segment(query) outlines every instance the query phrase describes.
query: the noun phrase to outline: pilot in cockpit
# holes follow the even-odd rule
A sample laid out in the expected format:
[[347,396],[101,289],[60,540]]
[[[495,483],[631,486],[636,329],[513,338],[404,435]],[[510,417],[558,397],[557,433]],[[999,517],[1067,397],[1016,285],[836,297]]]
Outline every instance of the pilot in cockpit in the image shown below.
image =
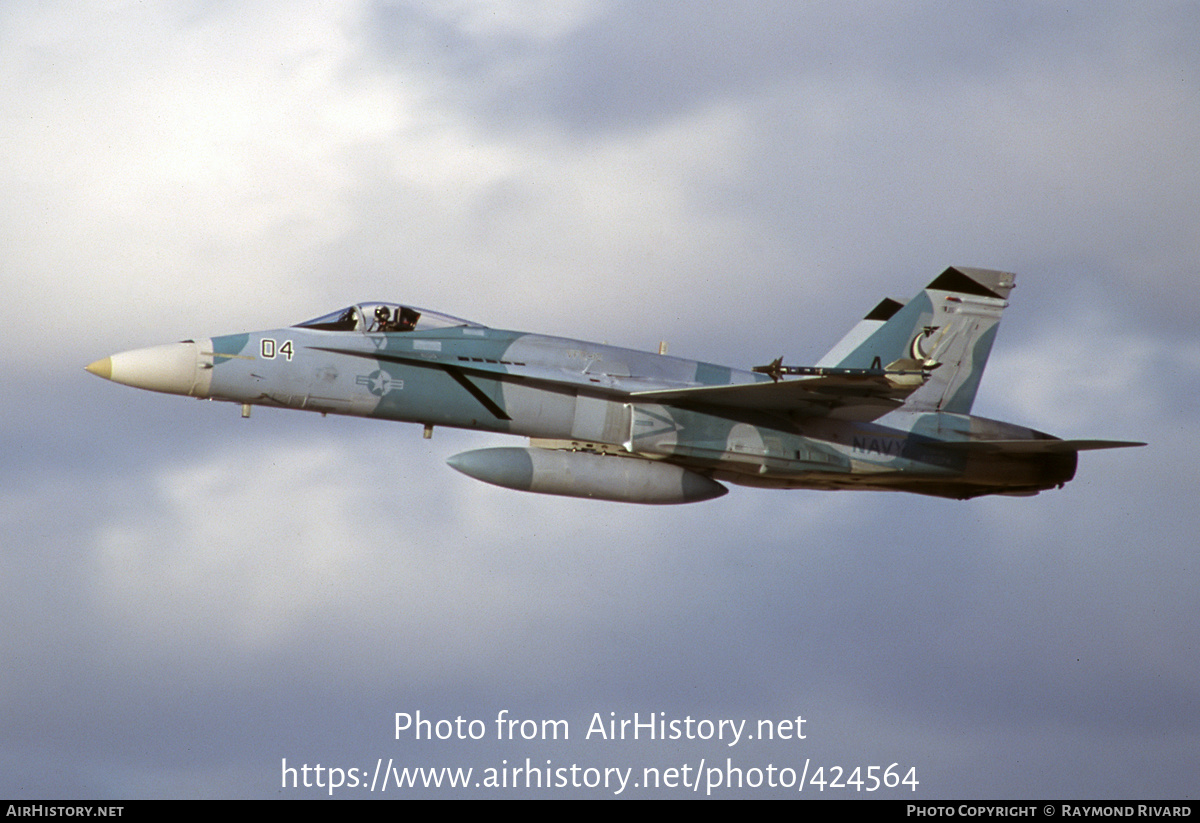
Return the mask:
[[393,317],[390,309],[386,306],[378,306],[375,311],[375,331],[382,332],[406,332],[413,331],[421,315],[418,311],[406,307],[398,306],[395,310],[395,316]]

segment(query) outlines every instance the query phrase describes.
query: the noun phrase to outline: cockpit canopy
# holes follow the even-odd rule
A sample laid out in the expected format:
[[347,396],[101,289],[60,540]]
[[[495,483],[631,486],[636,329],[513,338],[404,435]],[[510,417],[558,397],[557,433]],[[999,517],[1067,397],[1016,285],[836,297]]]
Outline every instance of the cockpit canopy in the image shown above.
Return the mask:
[[455,327],[472,327],[481,328],[480,324],[455,317],[414,307],[382,302],[368,302],[349,307],[297,324],[297,327],[331,331],[396,332],[423,331]]

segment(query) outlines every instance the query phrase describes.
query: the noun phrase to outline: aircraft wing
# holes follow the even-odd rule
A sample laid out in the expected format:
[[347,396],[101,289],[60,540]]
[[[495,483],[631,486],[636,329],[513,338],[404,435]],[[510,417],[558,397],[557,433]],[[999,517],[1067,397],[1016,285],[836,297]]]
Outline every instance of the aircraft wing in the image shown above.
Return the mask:
[[928,372],[917,369],[828,369],[806,368],[812,375],[796,379],[720,386],[707,386],[636,392],[631,394],[632,399],[679,405],[700,405],[789,414],[802,417],[834,417],[859,420],[874,419],[900,406],[905,398],[926,382]]

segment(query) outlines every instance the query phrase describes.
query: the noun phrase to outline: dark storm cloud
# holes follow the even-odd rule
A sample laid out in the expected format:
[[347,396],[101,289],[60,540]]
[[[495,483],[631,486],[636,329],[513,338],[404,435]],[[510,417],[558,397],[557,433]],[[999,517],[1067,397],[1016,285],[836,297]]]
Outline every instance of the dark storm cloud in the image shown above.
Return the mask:
[[[466,25],[453,15],[391,4],[375,9],[375,50],[393,64],[435,78],[440,94],[467,113],[483,133],[519,135],[541,128],[564,131],[585,156],[595,141],[645,132],[727,105],[740,123],[732,142],[713,141],[709,169],[662,180],[699,212],[770,228],[770,234],[746,232],[736,240],[751,252],[738,261],[715,259],[704,275],[720,282],[722,268],[736,264],[753,281],[792,274],[781,296],[798,301],[841,293],[840,278],[861,289],[862,310],[900,278],[950,263],[981,264],[1076,280],[1075,271],[1104,285],[1122,281],[1145,285],[1149,300],[1128,307],[1141,323],[1164,316],[1180,335],[1190,328],[1190,313],[1170,296],[1189,283],[1200,262],[1186,183],[1196,175],[1190,125],[1200,114],[1188,89],[1200,80],[1196,15],[1181,5],[1070,7],[859,4],[851,9],[799,4],[612,4],[593,8],[560,37],[545,37],[501,26]],[[540,197],[511,184],[500,188],[526,212]]]
[[370,24],[375,49],[386,58],[421,70],[434,66],[474,109],[498,124],[517,125],[530,118],[555,122],[584,138],[615,130],[649,128],[720,100],[746,98],[805,81],[868,83],[883,93],[923,95],[962,85],[976,86],[1029,70],[1057,72],[1100,59],[1092,68],[1100,74],[1118,74],[1141,64],[1144,42],[1153,40],[1160,62],[1194,81],[1198,62],[1189,47],[1198,23],[1178,7],[1151,4],[1133,11],[1123,5],[1091,7],[1086,15],[1062,7],[1032,4],[986,7],[947,3],[906,4],[860,3],[851,8],[782,2],[754,3],[604,3],[565,36],[547,39],[505,28],[465,30],[452,16],[428,8],[389,3],[376,5]]

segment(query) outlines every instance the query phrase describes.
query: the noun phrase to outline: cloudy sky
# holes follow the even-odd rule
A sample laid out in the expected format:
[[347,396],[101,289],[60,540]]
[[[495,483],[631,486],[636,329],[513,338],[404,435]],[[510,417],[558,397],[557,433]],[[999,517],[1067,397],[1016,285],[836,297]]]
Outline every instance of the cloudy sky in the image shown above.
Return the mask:
[[[302,2],[180,2],[9,2],[0,7],[0,264],[5,297],[0,460],[0,797],[306,797],[282,786],[282,763],[371,770],[380,759],[407,766],[677,767],[915,767],[920,786],[895,797],[1193,797],[1200,786],[1200,638],[1196,419],[1199,397],[1200,10],[1192,3],[940,3]],[[1148,449],[1082,454],[1076,481],[1042,496],[957,502],[875,493],[733,491],[707,504],[659,508],[541,497],[484,486],[446,468],[446,456],[505,439],[440,429],[426,442],[417,427],[260,409],[246,422],[235,407],[134,391],[84,374],[85,363],[131,347],[295,323],[362,299],[407,301],[493,325],[596,340],[734,365],[814,361],[883,295],[908,298],[950,263],[1020,273],[975,411],[1065,436],[1148,440]],[[806,721],[804,741],[585,740],[591,717],[633,717]],[[486,740],[396,740],[395,713],[486,721]],[[498,711],[516,718],[568,720],[569,741],[496,741]],[[532,795],[608,797],[604,786]],[[764,787],[717,796],[797,795]]]

